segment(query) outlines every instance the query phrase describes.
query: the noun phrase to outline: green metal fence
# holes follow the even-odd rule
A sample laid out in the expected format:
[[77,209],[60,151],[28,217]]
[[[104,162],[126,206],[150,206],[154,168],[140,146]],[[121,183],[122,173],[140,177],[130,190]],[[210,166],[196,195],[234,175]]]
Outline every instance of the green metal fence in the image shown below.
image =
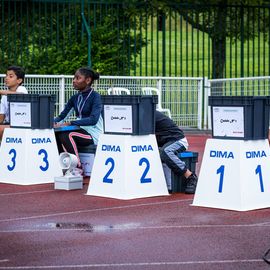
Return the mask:
[[75,0],[17,0],[13,1],[5,0],[0,0],[0,73],[4,73],[7,66],[11,64],[23,65],[28,73],[35,74],[70,74],[81,65],[91,65],[105,75],[146,76],[180,76],[218,78],[226,78],[256,76],[268,76],[270,69],[270,50],[269,46],[270,38],[270,6],[224,5],[222,0],[219,5],[209,5],[179,4],[169,1],[162,11],[148,2],[144,5],[141,0],[134,6],[125,1],[118,2]]

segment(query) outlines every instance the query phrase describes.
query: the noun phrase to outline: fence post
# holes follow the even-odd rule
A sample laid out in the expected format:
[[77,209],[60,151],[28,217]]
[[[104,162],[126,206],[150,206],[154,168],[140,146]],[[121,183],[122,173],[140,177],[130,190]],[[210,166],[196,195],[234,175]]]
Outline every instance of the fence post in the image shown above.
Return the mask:
[[61,78],[60,76],[59,87],[59,112],[60,112],[64,109],[65,101],[65,94],[64,96],[65,90],[65,78],[64,74]]
[[198,82],[198,114],[197,127],[198,129],[202,129],[202,125],[203,109],[203,79],[200,79]]
[[87,33],[88,47],[88,66],[91,67],[92,67],[91,50],[91,31],[89,26],[86,20],[84,13],[84,0],[82,0],[81,3],[81,12],[82,20],[82,24],[85,28]]
[[161,94],[162,92],[162,79],[158,79],[157,82],[157,87],[159,90]]
[[211,129],[211,119],[209,119],[211,115],[208,106],[208,96],[212,95],[211,94],[211,84],[207,77],[204,77],[204,97],[203,95],[204,101],[204,124],[203,129]]

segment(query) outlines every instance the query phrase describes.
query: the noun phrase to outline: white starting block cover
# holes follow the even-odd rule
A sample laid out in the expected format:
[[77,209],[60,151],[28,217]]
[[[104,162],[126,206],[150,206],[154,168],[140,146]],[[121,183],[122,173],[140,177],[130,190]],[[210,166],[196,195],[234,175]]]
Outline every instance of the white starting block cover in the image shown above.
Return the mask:
[[84,172],[84,176],[91,176],[92,169],[95,156],[95,154],[93,153],[79,153],[79,156],[82,167]]
[[270,150],[268,140],[236,140],[208,139],[206,143],[196,191],[193,202],[193,206],[200,206],[218,208],[232,210],[244,211],[270,207]]
[[114,198],[121,199],[130,199],[157,196],[169,195],[167,188],[155,135],[142,135],[138,136],[126,135],[117,135],[103,134],[100,135],[88,190],[87,195],[91,195]]
[[59,156],[56,143],[54,131],[53,129],[36,129],[6,128],[4,131],[3,137],[0,149],[0,182],[5,183],[27,185],[33,184],[52,183],[54,182],[54,177],[63,174],[59,162]]

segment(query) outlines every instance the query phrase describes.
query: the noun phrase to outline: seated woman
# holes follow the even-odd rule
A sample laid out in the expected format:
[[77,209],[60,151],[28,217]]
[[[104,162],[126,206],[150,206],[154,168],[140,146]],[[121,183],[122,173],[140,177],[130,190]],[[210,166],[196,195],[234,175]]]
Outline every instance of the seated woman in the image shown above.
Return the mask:
[[[72,174],[77,175],[82,175],[83,173],[77,147],[83,146],[87,146],[91,144],[97,144],[98,138],[101,133],[103,133],[103,120],[101,115],[102,107],[101,98],[100,94],[93,89],[92,86],[93,81],[99,79],[99,74],[87,67],[82,67],[77,70],[74,76],[73,83],[73,88],[79,91],[69,99],[64,109],[59,116],[54,119],[55,124],[54,127],[58,127],[74,125],[80,128],[77,130],[69,130],[58,132],[56,132],[56,139],[59,153],[66,152],[77,155],[78,161],[78,165]],[[68,121],[63,122],[72,110],[74,110],[76,115],[76,120]]]

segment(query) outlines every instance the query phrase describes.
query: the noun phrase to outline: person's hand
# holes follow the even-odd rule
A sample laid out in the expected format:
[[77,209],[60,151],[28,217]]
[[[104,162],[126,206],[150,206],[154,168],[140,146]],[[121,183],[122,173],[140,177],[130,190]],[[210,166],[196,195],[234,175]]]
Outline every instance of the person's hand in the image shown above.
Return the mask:
[[6,95],[7,94],[7,90],[0,90],[0,95]]
[[66,126],[70,126],[71,125],[70,122],[66,122],[64,123],[54,123],[54,128]]

